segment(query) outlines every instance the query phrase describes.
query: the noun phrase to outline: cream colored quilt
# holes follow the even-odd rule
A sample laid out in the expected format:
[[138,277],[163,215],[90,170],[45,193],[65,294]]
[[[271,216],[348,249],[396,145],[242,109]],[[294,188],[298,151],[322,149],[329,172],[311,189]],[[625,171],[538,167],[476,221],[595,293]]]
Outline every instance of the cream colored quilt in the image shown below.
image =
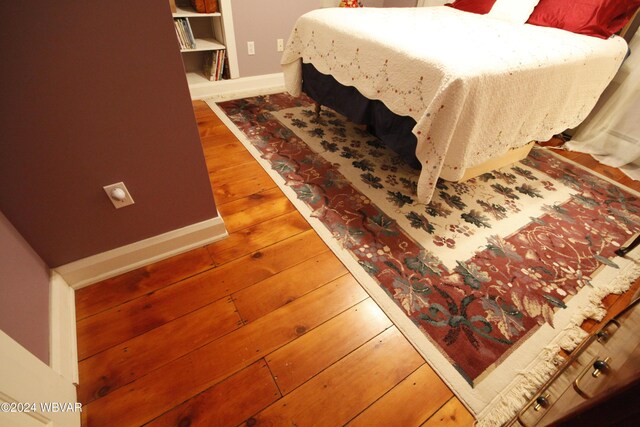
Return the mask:
[[393,113],[413,117],[417,123],[413,131],[418,141],[416,154],[422,165],[417,197],[425,203],[430,200],[438,177],[453,180],[460,179],[465,168],[472,167],[532,140],[548,140],[555,134],[576,126],[589,114],[602,92],[615,75],[627,52],[626,42],[620,36],[604,40],[550,28],[513,24],[485,16],[460,11],[447,7],[424,8],[333,8],[315,10],[299,18],[288,42],[282,60],[287,91],[296,96],[301,93],[301,62],[311,63],[322,73],[332,75],[340,84],[356,87],[366,98],[382,100]]

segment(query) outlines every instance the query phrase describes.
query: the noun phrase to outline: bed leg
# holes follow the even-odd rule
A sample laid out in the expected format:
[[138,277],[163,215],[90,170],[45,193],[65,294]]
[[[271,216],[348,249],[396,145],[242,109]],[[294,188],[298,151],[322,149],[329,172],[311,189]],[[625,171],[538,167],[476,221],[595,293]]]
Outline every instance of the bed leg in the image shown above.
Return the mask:
[[321,104],[318,102],[315,103],[315,108],[314,110],[316,119],[318,119],[320,118],[321,108]]

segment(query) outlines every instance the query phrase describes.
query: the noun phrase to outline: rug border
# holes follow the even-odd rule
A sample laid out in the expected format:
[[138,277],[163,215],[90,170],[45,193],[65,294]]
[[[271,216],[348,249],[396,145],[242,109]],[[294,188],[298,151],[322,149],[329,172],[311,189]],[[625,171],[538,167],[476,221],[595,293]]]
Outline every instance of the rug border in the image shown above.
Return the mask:
[[[235,125],[214,100],[204,99],[206,103],[239,140],[274,181],[291,202],[339,259],[419,353],[477,420],[477,425],[494,426],[509,421],[528,402],[528,397],[549,379],[560,361],[558,352],[563,348],[572,349],[588,334],[579,327],[586,317],[599,317],[604,315],[599,308],[601,300],[610,293],[625,292],[640,274],[640,262],[618,257],[624,274],[620,275],[612,268],[608,267],[599,273],[592,290],[581,291],[568,302],[568,307],[584,305],[582,310],[575,309],[574,313],[560,312],[553,318],[556,325],[561,324],[562,333],[546,324],[533,333],[530,339],[547,343],[525,369],[512,367],[507,361],[495,370],[505,370],[512,374],[513,380],[501,381],[497,387],[486,386],[495,398],[486,400],[470,394],[481,394],[481,386],[473,389],[440,351],[405,314],[370,275],[366,273],[347,250],[330,243],[334,238],[321,221],[311,216],[311,210],[286,183],[279,173],[271,168],[269,161],[264,159],[245,134]],[[640,194],[633,190],[547,149],[555,156],[636,195]],[[517,360],[523,346],[519,346],[510,355],[511,360]],[[636,257],[640,250],[635,250],[632,255]]]

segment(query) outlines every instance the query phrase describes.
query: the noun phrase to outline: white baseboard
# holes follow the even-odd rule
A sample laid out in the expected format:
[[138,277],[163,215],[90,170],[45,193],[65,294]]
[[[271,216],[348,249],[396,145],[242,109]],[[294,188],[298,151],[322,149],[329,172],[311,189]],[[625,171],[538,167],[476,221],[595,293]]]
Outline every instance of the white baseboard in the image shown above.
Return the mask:
[[276,73],[274,74],[248,77],[218,81],[210,83],[203,83],[190,86],[190,90],[192,99],[201,99],[205,98],[217,101],[222,101],[260,95],[272,94],[274,93],[285,92],[284,73]]
[[78,289],[108,278],[113,277],[160,260],[212,243],[228,236],[223,220],[220,216],[214,218],[121,247],[58,267],[54,269],[74,289]]
[[52,369],[73,384],[78,384],[79,379],[78,370],[78,363],[75,306],[75,292],[60,275],[52,270],[50,281],[50,357],[49,364]]

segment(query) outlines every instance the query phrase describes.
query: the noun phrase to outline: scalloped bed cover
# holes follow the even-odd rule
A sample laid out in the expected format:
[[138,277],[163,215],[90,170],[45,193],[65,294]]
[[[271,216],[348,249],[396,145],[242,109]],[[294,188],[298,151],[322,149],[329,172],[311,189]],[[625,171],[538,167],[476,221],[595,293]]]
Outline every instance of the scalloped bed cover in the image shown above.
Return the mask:
[[323,74],[331,75],[342,85],[355,87],[367,98],[380,100],[395,114],[412,117],[416,122],[413,132],[417,139],[416,155],[422,166],[418,187],[418,199],[426,203],[431,199],[438,177],[453,181],[461,179],[466,168],[475,166],[534,140],[546,141],[554,135],[580,124],[592,110],[601,94],[616,74],[627,53],[627,42],[617,35],[605,40],[553,28],[514,24],[486,16],[469,13],[446,7],[423,8],[331,8],[314,10],[299,18],[291,34],[282,58],[286,90],[296,97],[302,92],[302,62],[312,64]]

